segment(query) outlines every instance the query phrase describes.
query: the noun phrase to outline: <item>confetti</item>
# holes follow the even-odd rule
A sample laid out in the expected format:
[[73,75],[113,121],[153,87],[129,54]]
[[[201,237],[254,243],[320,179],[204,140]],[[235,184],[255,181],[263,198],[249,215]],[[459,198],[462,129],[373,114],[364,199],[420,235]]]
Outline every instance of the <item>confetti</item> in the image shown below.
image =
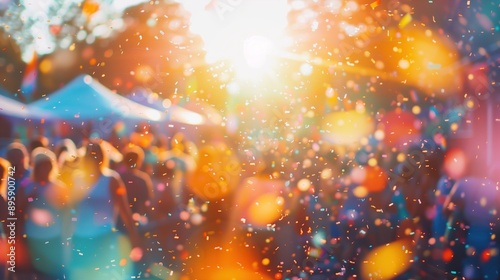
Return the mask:
[[[470,1],[450,9],[449,3],[428,0],[407,2],[373,0],[360,4],[356,1],[254,0],[250,1],[214,0],[206,5],[162,3],[124,3],[132,1],[47,1],[47,8],[35,1],[12,5],[0,0],[5,34],[0,95],[0,146],[7,156],[9,142],[28,143],[25,160],[11,165],[17,171],[0,180],[1,197],[16,195],[16,206],[21,206],[26,229],[15,249],[19,267],[29,264],[25,250],[33,254],[33,267],[42,273],[65,272],[50,279],[146,278],[171,279],[225,279],[229,275],[236,279],[380,279],[432,277],[423,273],[445,272],[455,277],[466,277],[470,271],[461,267],[459,258],[475,258],[481,269],[497,258],[498,250],[486,247],[498,237],[489,230],[499,214],[495,200],[500,202],[496,129],[500,122],[492,92],[498,77],[498,6]],[[112,143],[95,171],[81,157],[86,147],[54,162],[52,175],[63,188],[50,188],[45,202],[43,195],[48,182],[33,184],[40,174],[30,154],[33,145],[42,145],[59,154],[58,140],[68,137],[83,144],[93,138]],[[144,152],[142,165],[111,149],[136,147]],[[124,186],[110,194],[100,171],[121,178]],[[125,170],[132,167],[146,181],[147,190],[135,191],[138,180]],[[46,134],[48,143],[31,142],[29,136]],[[51,255],[67,258],[53,269]],[[449,223],[442,212],[452,211],[457,220]],[[476,233],[475,239],[461,234],[464,228]],[[459,246],[467,246],[467,255],[458,254]],[[72,93],[65,101],[58,92]],[[10,256],[2,254],[0,260],[6,264]]]
[[399,28],[402,29],[406,27],[413,19],[411,15],[412,14],[406,13],[408,14],[405,14],[398,24]]

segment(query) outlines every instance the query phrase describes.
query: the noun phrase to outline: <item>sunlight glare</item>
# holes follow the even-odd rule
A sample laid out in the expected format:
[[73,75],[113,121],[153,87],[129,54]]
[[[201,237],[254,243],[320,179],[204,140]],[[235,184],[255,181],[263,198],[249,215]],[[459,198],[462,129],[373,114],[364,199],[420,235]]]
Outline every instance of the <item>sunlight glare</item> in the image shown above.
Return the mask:
[[211,1],[185,0],[180,2],[191,14],[190,30],[194,33],[200,35],[203,39],[206,52],[206,62],[210,64],[220,61],[227,60],[234,64],[235,70],[240,71],[256,70],[265,66],[269,63],[270,56],[283,41],[284,33],[287,23],[288,5],[286,0],[266,1],[262,0],[242,1]]
[[245,40],[244,45],[244,56],[247,64],[252,68],[260,68],[266,64],[267,57],[270,53],[272,48],[272,44],[270,40],[264,37],[260,36],[253,36]]

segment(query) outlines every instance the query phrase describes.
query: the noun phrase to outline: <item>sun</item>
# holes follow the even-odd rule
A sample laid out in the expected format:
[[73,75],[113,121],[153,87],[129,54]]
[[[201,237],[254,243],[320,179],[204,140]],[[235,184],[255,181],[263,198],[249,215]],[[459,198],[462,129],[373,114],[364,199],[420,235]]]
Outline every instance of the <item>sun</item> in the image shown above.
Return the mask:
[[180,2],[191,15],[190,28],[192,32],[201,36],[203,40],[206,53],[206,63],[211,64],[220,61],[229,61],[239,78],[248,78],[255,77],[263,73],[266,68],[270,67],[274,58],[282,46],[284,39],[284,31],[287,25],[288,4],[286,0],[275,0],[271,1],[261,0],[244,1],[240,0],[185,0]]

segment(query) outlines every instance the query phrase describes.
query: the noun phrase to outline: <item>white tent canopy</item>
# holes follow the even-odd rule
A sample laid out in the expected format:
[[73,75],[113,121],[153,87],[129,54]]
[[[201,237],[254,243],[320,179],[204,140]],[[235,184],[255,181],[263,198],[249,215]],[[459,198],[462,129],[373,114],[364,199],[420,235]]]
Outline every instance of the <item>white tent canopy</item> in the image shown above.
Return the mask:
[[183,105],[183,107],[196,113],[198,113],[205,117],[208,121],[210,123],[214,125],[220,126],[221,125],[223,121],[223,117],[220,112],[209,104],[203,101],[197,100],[192,100]]
[[88,75],[80,75],[65,86],[46,97],[46,98],[35,101],[28,106],[30,110],[41,109],[51,112],[52,119],[69,120],[95,120],[101,118],[135,119],[139,120],[160,121],[166,118],[162,112],[146,106],[139,104],[117,94],[110,90]]
[[128,95],[128,98],[133,101],[152,108],[163,111],[165,114],[165,120],[168,121],[186,124],[195,125],[199,125],[206,124],[206,118],[202,115],[177,105],[172,104],[172,102],[168,99],[164,99],[148,90],[143,88],[138,88]]

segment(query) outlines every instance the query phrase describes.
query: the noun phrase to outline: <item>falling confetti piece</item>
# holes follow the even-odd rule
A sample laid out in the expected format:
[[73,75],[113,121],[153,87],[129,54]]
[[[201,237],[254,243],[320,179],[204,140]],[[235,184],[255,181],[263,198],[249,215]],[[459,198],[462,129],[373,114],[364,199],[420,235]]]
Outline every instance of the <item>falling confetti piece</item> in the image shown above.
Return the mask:
[[410,92],[411,100],[414,102],[418,102],[419,100],[417,91],[412,89]]
[[412,20],[412,18],[411,14],[407,13],[401,20],[398,25],[400,29],[402,29],[408,25]]

